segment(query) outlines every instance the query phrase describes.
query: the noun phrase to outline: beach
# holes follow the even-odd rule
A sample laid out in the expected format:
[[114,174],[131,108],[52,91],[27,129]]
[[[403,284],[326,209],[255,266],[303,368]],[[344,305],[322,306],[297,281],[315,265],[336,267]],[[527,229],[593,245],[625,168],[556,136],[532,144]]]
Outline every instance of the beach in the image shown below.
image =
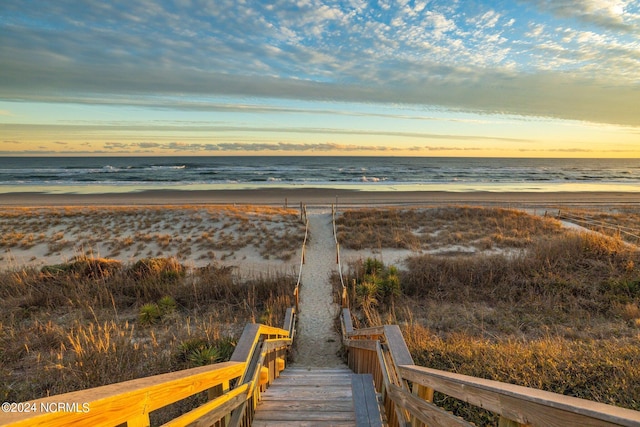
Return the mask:
[[436,191],[367,191],[321,188],[264,188],[240,190],[174,190],[168,189],[133,192],[113,192],[82,194],[74,193],[56,193],[22,192],[0,193],[0,206],[33,206],[132,205],[236,204],[254,204],[296,207],[301,203],[307,205],[328,205],[335,204],[346,206],[421,204],[473,204],[484,205],[552,207],[565,204],[589,206],[632,205],[640,204],[640,192],[610,191],[603,192],[581,191],[546,192],[501,192],[479,191],[462,192]]
[[[214,262],[241,266],[242,271],[252,273],[278,269],[290,271],[294,269],[300,249],[297,243],[279,248],[280,253],[263,245],[267,242],[297,241],[301,239],[301,207],[305,206],[310,212],[325,213],[334,205],[341,209],[392,206],[443,206],[454,205],[517,208],[541,215],[548,213],[554,215],[563,208],[608,209],[617,207],[632,208],[640,205],[640,192],[513,192],[361,191],[338,189],[304,188],[265,188],[241,190],[182,191],[169,189],[137,192],[92,194],[10,193],[0,194],[0,210],[3,214],[2,225],[3,236],[1,260],[5,267],[40,266],[62,263],[81,255],[97,256],[117,259],[123,262],[134,262],[139,258],[162,257],[175,257],[181,262],[198,267]],[[389,253],[388,258],[396,260],[397,254]]]

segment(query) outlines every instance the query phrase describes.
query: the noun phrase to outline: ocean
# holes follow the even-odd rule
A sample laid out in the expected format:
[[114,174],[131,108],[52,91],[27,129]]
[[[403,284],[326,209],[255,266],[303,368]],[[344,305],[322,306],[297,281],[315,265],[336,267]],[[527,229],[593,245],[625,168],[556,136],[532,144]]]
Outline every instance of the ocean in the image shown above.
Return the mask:
[[640,159],[575,159],[483,158],[388,157],[224,157],[0,157],[0,193],[24,192],[77,193],[131,192],[152,189],[200,190],[205,189],[250,189],[276,187],[342,188],[369,191],[535,191],[623,191],[640,192]]

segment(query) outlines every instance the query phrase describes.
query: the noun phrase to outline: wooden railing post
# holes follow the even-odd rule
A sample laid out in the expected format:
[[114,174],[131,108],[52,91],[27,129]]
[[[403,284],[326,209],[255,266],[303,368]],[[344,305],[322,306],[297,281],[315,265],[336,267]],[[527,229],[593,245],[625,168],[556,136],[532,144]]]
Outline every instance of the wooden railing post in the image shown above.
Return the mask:
[[229,391],[230,385],[229,381],[224,381],[224,382],[212,388],[208,389],[207,394],[208,401],[209,400],[213,400]]

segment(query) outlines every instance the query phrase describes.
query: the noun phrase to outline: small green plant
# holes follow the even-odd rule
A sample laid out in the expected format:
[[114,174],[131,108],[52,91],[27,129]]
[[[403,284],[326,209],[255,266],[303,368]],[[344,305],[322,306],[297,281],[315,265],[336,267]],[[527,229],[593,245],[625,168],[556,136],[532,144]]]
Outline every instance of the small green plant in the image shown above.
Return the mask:
[[199,366],[203,366],[219,362],[221,359],[219,350],[216,347],[206,346],[205,347],[196,349],[189,353],[188,359],[192,366],[196,367]]
[[157,304],[161,315],[163,316],[167,314],[169,314],[175,311],[176,309],[176,302],[174,298],[170,296],[165,296],[159,299]]
[[374,306],[380,303],[387,305],[392,304],[396,297],[400,296],[401,292],[401,286],[397,268],[393,266],[386,267],[380,260],[369,258],[363,264],[364,274],[361,280],[356,282],[356,294],[360,299],[363,306]]
[[179,369],[190,367],[203,366],[208,364],[217,363],[229,360],[235,348],[236,342],[233,338],[227,337],[216,340],[212,342],[204,338],[193,338],[182,342],[178,347],[176,352],[173,357],[174,366]]
[[148,303],[143,305],[140,309],[139,315],[139,319],[140,323],[146,326],[156,324],[160,319],[162,315],[160,309],[158,305],[154,303]]

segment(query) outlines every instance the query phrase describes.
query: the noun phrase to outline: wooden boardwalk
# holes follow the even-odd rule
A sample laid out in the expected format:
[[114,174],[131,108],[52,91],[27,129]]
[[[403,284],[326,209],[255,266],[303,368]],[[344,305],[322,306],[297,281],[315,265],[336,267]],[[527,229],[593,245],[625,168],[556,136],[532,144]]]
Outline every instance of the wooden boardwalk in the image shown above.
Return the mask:
[[[381,425],[379,411],[371,377],[369,377],[373,399],[362,392],[360,377],[346,368],[287,368],[261,396],[252,425],[258,427],[271,426],[370,426]],[[355,389],[359,390],[354,394],[354,378],[358,378]],[[369,398],[369,409],[363,400]]]

